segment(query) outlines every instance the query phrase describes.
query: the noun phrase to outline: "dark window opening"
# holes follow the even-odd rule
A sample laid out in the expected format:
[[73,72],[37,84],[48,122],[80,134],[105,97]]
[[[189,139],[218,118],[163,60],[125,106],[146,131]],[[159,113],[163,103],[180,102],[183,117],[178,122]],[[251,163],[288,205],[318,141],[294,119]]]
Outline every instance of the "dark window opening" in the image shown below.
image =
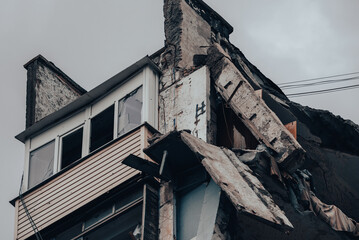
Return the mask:
[[49,177],[53,175],[54,161],[54,153],[55,141],[51,141],[51,142],[46,144],[30,153],[29,165],[29,169],[28,188],[34,187],[36,185],[40,183]]
[[104,223],[103,225],[95,230],[89,233],[84,235],[83,240],[96,240],[100,239],[105,240],[129,240],[136,239],[132,237],[135,235],[135,230],[141,226],[142,216],[142,205],[140,204],[135,207],[130,209],[124,213],[113,219]]
[[62,138],[62,148],[61,157],[62,155],[61,162],[61,168],[64,168],[68,166],[72,163],[81,158],[82,154],[82,148],[83,132],[83,128],[81,128]]
[[227,107],[222,104],[218,105],[217,118],[217,145],[226,147],[230,149],[236,148],[239,149],[255,149],[259,145],[257,140],[250,131],[233,111],[233,110]]
[[111,106],[94,117],[91,121],[91,129],[90,148],[90,152],[91,152],[105,144],[113,140],[114,122],[114,105]]
[[74,224],[76,225],[71,225],[67,226],[66,230],[65,230],[59,234],[54,237],[48,239],[53,240],[68,240],[73,238],[73,237],[78,235],[81,234],[83,225],[81,221],[80,223]]
[[[126,240],[141,239],[141,233],[144,200],[143,199],[143,185],[137,185],[119,192],[107,199],[103,199],[97,202],[91,203],[88,207],[77,212],[61,220],[60,223],[54,225],[43,232],[44,239],[57,240],[65,240],[73,239],[88,240],[92,239],[111,240]],[[151,197],[149,195],[147,201],[150,201]],[[35,240],[35,236],[33,236],[30,240]]]
[[141,124],[142,114],[141,115],[143,102],[142,95],[142,86],[137,89],[129,94],[125,97],[119,101],[119,111],[118,132],[118,136],[122,135]]
[[88,217],[87,216],[84,222],[84,229],[87,229],[96,223],[107,217],[112,214],[113,214],[113,203],[111,202],[104,204],[103,205],[98,207],[95,212],[91,213]]

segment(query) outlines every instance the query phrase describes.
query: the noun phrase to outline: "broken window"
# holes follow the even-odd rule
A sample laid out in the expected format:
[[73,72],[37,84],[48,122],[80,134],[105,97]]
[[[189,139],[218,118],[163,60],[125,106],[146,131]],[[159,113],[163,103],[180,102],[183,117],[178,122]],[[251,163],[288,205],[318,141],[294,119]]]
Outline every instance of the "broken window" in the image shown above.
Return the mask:
[[62,138],[62,142],[61,161],[61,169],[62,169],[68,166],[72,163],[81,158],[82,152],[82,143],[83,133],[83,129],[81,126],[81,128],[67,135]]
[[114,122],[114,104],[94,117],[91,121],[91,129],[90,148],[90,152],[91,152],[105,144],[113,140]]
[[29,166],[29,170],[28,187],[31,188],[40,183],[49,177],[53,175],[54,161],[54,155],[55,141],[52,141],[35,150],[31,152],[30,153]]
[[142,114],[141,115],[143,102],[142,95],[142,86],[135,90],[119,101],[119,116],[118,127],[118,136],[122,135],[141,124]]

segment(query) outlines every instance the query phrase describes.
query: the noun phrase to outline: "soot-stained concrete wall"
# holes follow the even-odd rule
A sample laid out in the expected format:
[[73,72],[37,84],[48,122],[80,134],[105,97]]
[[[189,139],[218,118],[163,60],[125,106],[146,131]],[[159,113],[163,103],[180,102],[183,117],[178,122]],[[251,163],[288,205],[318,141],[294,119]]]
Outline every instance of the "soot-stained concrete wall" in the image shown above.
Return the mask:
[[27,82],[26,123],[26,127],[29,127],[40,120],[54,112],[57,111],[78,98],[85,90],[76,88],[72,84],[73,81],[69,82],[68,77],[59,70],[56,67],[41,56],[36,58],[27,64],[25,67],[28,71],[27,75],[28,77]]
[[52,113],[60,109],[76,99],[80,96],[79,94],[74,92],[64,81],[60,76],[56,74],[47,67],[43,65],[39,65],[36,75],[35,92],[36,92],[35,105],[35,122],[36,122],[47,116]]

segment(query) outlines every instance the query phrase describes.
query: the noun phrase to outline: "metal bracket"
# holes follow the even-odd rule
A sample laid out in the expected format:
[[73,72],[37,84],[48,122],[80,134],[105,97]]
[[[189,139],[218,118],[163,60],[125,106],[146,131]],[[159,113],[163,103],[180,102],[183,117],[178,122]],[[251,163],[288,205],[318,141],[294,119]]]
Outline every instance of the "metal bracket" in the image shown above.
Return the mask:
[[163,153],[162,160],[160,167],[159,173],[160,177],[163,173],[164,167],[165,167],[165,163],[167,158],[167,155],[168,153],[166,149]]

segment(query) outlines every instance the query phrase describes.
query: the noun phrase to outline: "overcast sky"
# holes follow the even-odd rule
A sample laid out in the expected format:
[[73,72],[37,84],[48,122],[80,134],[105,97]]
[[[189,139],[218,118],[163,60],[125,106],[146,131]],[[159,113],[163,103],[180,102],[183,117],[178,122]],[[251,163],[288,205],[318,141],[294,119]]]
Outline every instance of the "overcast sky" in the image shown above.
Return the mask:
[[[90,0],[21,0],[0,0],[0,73],[2,84],[0,95],[1,112],[0,139],[2,154],[0,171],[0,227],[1,239],[13,239],[14,209],[7,201],[17,196],[23,169],[24,145],[13,138],[24,129],[25,121],[25,100],[26,72],[22,65],[39,53],[54,63],[84,88],[89,90],[106,80],[141,58],[156,51],[162,47],[164,42],[162,8],[163,0],[138,0],[134,1],[104,0],[100,1]],[[295,1],[275,0],[207,0],[206,2],[221,14],[235,29],[230,41],[241,49],[248,59],[277,84],[292,81],[353,72],[359,72],[359,0],[299,0]],[[359,88],[340,92],[292,99],[302,104],[329,110],[335,114],[359,123]],[[324,85],[319,88],[295,89],[291,92],[297,92],[359,84],[358,79],[335,85]]]

